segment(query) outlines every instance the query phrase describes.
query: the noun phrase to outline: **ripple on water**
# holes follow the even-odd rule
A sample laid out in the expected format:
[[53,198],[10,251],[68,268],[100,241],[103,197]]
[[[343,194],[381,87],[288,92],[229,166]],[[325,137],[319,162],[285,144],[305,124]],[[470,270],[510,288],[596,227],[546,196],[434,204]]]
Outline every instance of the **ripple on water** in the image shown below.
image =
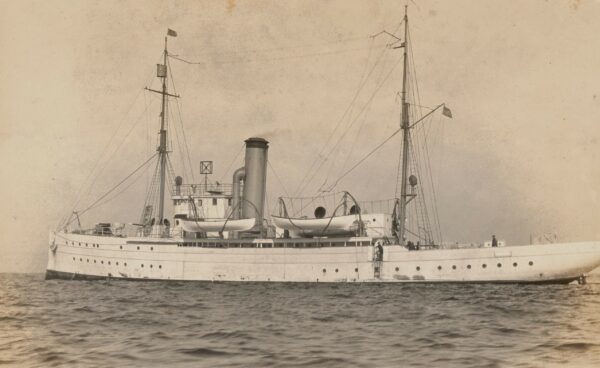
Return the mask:
[[0,280],[0,363],[17,366],[211,366],[285,366],[368,367],[372,366],[451,367],[541,366],[546,365],[600,366],[600,347],[597,328],[600,324],[600,284],[580,286],[476,285],[362,285],[219,283],[163,283],[44,281],[41,275],[4,275]]

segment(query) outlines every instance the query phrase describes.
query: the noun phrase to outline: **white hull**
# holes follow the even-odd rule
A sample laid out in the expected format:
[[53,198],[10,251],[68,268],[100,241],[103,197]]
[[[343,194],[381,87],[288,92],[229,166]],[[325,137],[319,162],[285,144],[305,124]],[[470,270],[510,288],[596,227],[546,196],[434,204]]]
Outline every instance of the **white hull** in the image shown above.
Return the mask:
[[254,240],[254,247],[244,247],[217,240],[204,246],[183,246],[182,239],[159,239],[100,236],[65,233],[51,233],[47,278],[108,278],[203,281],[310,282],[569,282],[588,273],[600,265],[600,242],[590,242],[484,248],[409,251],[398,245],[384,245],[383,261],[373,261],[374,248],[368,238],[350,238],[341,240],[340,246],[332,246],[328,243],[311,247],[293,247],[291,242],[273,247],[273,239]]

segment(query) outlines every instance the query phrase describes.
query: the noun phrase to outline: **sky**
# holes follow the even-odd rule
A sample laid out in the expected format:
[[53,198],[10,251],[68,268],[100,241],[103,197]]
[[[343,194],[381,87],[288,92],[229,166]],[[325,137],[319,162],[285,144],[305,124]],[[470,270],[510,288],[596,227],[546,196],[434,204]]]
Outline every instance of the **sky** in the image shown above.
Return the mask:
[[[172,107],[173,122],[181,117],[197,182],[199,160],[214,160],[216,169],[211,179],[230,183],[233,170],[243,164],[239,153],[245,138],[258,135],[270,141],[269,208],[279,195],[293,194],[317,157],[325,157],[338,121],[355,124],[348,131],[348,143],[337,149],[301,195],[313,195],[324,180],[334,180],[341,169],[357,161],[398,128],[400,108],[398,98],[402,75],[399,52],[384,47],[390,39],[369,37],[383,30],[395,31],[404,13],[404,1],[0,1],[0,165],[0,272],[43,272],[47,260],[48,234],[72,208],[83,209],[149,157],[154,152],[158,127],[158,99],[142,89],[159,86],[153,77],[162,52],[167,27],[178,31],[178,37],[169,39],[169,52],[196,64],[170,59],[181,110]],[[452,110],[454,119],[431,118],[432,164],[441,228],[446,241],[483,242],[494,234],[512,244],[526,244],[532,235],[556,233],[561,241],[600,240],[600,126],[600,41],[600,2],[592,0],[570,1],[431,1],[409,1],[410,32],[421,102],[425,107],[446,103]],[[350,191],[362,200],[393,198],[400,141],[392,140],[344,179],[336,189]],[[100,221],[136,222],[142,210],[146,173],[112,201],[81,216],[85,227]],[[188,184],[193,180],[177,157],[177,139],[183,140],[181,128],[173,123],[173,159],[176,170]],[[363,78],[373,69],[372,79]]]

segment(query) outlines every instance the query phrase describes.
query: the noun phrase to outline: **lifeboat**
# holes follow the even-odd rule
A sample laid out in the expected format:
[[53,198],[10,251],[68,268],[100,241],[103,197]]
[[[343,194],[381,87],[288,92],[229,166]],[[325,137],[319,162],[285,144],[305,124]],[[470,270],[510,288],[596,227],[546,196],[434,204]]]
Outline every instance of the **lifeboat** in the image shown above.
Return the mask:
[[273,224],[277,227],[294,233],[300,236],[308,237],[317,236],[354,236],[358,230],[360,221],[357,214],[319,218],[293,218],[272,216]]
[[178,219],[180,225],[185,232],[209,232],[232,231],[246,231],[252,229],[255,225],[255,218],[251,218],[249,219],[239,219],[235,220],[231,219],[229,220],[225,219],[209,220],[200,220]]

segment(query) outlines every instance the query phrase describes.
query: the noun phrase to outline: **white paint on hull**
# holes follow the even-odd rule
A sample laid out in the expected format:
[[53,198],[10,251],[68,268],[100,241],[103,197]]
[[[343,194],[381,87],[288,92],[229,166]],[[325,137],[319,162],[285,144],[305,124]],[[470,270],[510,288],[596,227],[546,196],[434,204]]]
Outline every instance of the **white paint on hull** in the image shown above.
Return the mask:
[[[373,261],[373,248],[366,240],[363,246],[329,246],[306,248],[278,247],[229,248],[209,247],[184,247],[181,239],[158,239],[99,236],[67,233],[52,233],[47,270],[63,273],[102,277],[170,280],[306,282],[543,282],[555,280],[574,279],[591,271],[600,265],[600,242],[571,243],[485,248],[450,249],[409,251],[399,245],[385,245],[383,253],[383,260],[379,262]],[[272,238],[263,243],[273,243]]]

